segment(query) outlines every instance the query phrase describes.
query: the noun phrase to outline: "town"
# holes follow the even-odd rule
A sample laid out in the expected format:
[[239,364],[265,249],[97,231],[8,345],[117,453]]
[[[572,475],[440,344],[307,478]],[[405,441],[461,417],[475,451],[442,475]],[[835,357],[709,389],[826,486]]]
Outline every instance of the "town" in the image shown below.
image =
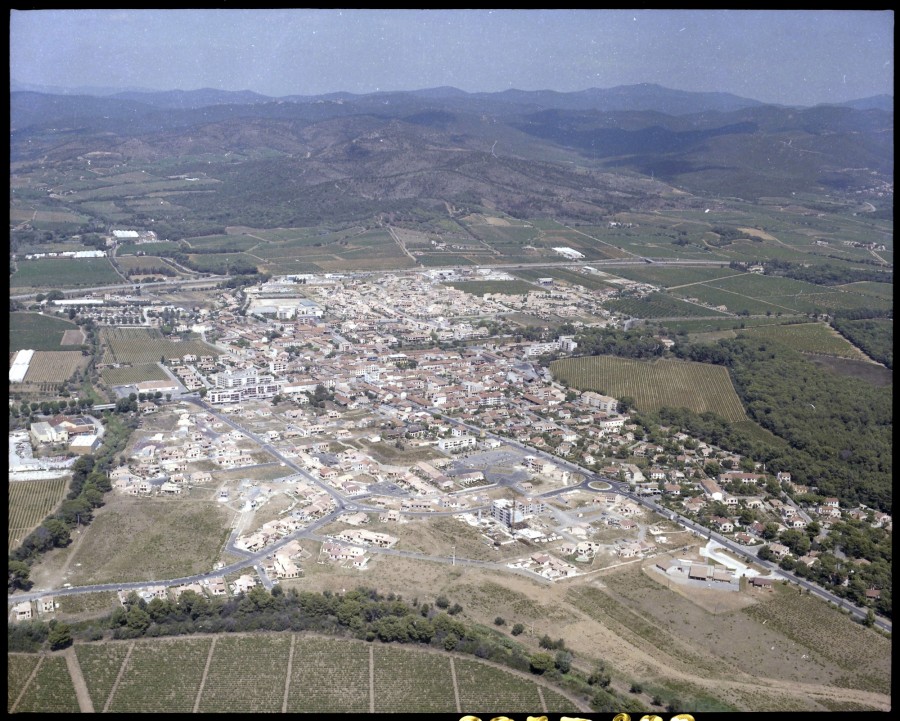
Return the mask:
[[[847,517],[891,530],[891,516],[864,507],[842,508],[835,497],[801,505],[792,500],[816,490],[792,483],[790,472],[768,473],[760,464],[681,433],[659,428],[651,441],[620,400],[594,391],[578,391],[553,378],[541,357],[563,357],[578,348],[574,336],[588,317],[599,327],[621,327],[628,322],[603,304],[624,293],[651,293],[654,287],[617,278],[611,289],[595,290],[543,278],[527,293],[502,293],[513,277],[501,270],[475,268],[407,273],[292,275],[215,293],[211,303],[178,303],[176,289],[145,287],[143,295],[43,300],[43,311],[120,329],[157,328],[168,321],[172,338],[202,337],[208,351],[165,356],[151,366],[167,380],[143,380],[113,387],[122,404],[132,401],[142,420],[110,478],[115,494],[192,498],[203,489],[233,513],[228,551],[255,561],[256,579],[244,574],[232,589],[298,578],[310,564],[331,564],[366,572],[384,549],[399,548],[431,518],[452,519],[494,555],[478,562],[452,552],[451,563],[485,563],[550,582],[596,571],[624,561],[670,553],[660,570],[683,569],[683,581],[711,579],[735,591],[741,576],[770,583],[783,577],[777,570],[762,575],[732,553],[724,567],[700,557],[675,561],[670,554],[705,532],[712,556],[718,548],[709,532],[745,548],[751,557],[815,566],[820,553],[809,549],[811,539],[825,540],[833,523]],[[56,415],[10,435],[10,478],[59,476],[72,466],[72,454],[92,453],[102,440],[103,426],[97,417]],[[503,320],[518,313],[567,319],[569,333],[529,340]],[[224,592],[224,576],[209,573],[196,588],[214,595]],[[121,350],[109,364],[105,352],[97,368],[130,369]],[[12,366],[23,378],[27,372],[28,350]],[[865,598],[877,602],[881,589],[866,588]],[[26,601],[16,614],[25,618],[31,607]],[[579,273],[604,274],[595,267],[582,267]],[[163,587],[150,585],[141,593],[156,594]]]

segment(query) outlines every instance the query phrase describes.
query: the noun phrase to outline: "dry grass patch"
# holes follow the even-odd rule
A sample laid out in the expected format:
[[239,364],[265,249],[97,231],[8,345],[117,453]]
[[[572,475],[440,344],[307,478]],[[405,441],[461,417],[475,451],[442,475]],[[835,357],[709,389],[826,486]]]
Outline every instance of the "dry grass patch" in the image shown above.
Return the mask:
[[85,536],[73,555],[71,582],[76,585],[174,578],[209,571],[218,557],[228,534],[230,514],[217,503],[179,499],[113,497],[84,531]]
[[113,591],[92,593],[64,595],[57,598],[59,606],[57,616],[60,620],[75,621],[99,617],[111,613],[119,604],[117,596]]

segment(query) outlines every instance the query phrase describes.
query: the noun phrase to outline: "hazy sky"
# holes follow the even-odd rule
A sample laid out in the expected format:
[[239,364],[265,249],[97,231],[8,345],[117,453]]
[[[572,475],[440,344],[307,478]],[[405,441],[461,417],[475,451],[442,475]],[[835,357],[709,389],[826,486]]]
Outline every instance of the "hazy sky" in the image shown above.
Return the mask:
[[339,91],[359,93],[450,86],[472,92],[510,89],[571,91],[648,82],[689,91],[724,91],[766,102],[799,105],[845,101],[893,91],[893,11],[601,10],[258,10],[206,9],[198,10],[54,10],[10,11],[10,69],[13,82],[44,86],[79,87],[252,90],[269,96],[310,95]]

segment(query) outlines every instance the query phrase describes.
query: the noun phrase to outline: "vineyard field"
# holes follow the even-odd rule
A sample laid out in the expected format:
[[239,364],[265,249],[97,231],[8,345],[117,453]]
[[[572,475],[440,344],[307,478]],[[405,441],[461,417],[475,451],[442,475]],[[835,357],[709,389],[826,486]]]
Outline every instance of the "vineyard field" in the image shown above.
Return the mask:
[[533,712],[541,707],[540,698],[536,685],[528,680],[508,673],[499,669],[466,659],[455,659],[455,667],[461,707],[467,709],[499,708],[505,711],[520,712]]
[[128,651],[130,643],[121,642],[101,644],[79,644],[74,647],[95,711],[102,711],[112,690]]
[[61,656],[49,656],[41,660],[36,674],[29,684],[24,694],[17,704],[14,709],[16,713],[56,712],[61,713],[79,712],[79,707],[74,686],[69,674],[65,658]]
[[731,422],[746,420],[746,415],[725,367],[707,364],[663,359],[652,362],[640,361],[612,356],[593,356],[564,359],[553,362],[550,369],[555,379],[562,380],[578,390],[593,390],[618,398],[631,396],[639,410],[654,410],[664,407],[684,407],[699,413],[710,411]]
[[[199,712],[226,713],[230,712],[263,713],[281,712],[284,694],[276,691],[284,688],[291,642],[290,635],[267,634],[259,636],[235,637],[216,637],[216,643],[199,704]],[[253,668],[253,673],[247,673],[247,668]],[[260,683],[260,678],[266,679],[265,683]]]
[[19,695],[24,688],[26,683],[40,660],[39,656],[35,654],[8,654],[8,712],[11,710]]
[[670,318],[691,318],[716,316],[727,317],[725,313],[691,303],[660,293],[652,293],[644,298],[632,298],[610,301],[605,303],[605,307],[616,313],[635,318],[651,319]]
[[865,355],[827,325],[820,323],[805,323],[803,324],[759,326],[742,330],[741,333],[752,337],[786,344],[800,352],[835,356],[861,360],[865,359]]
[[[369,713],[369,647],[363,643],[322,638],[297,636],[295,645],[292,675],[287,707],[289,712]],[[315,659],[315,663],[302,663],[299,659]]]
[[8,547],[10,551],[32,531],[57,507],[64,497],[68,486],[68,477],[52,479],[10,482],[8,496]]
[[220,351],[198,339],[175,341],[165,338],[159,330],[138,328],[102,328],[100,336],[103,353],[100,363],[107,364],[121,363],[131,365],[145,365],[158,363],[161,357],[169,358],[181,358],[186,354],[216,356],[220,355]]
[[629,280],[669,288],[729,277],[738,273],[734,270],[727,267],[684,267],[644,265],[632,267],[618,267],[614,269],[613,274]]
[[37,351],[32,358],[24,379],[25,384],[35,384],[50,383],[57,384],[67,381],[78,369],[87,365],[88,359],[79,351]]
[[[450,712],[494,708],[532,713],[542,711],[541,694],[549,712],[584,711],[561,691],[537,677],[515,672],[467,657],[412,647],[291,633],[268,632],[75,644],[74,651],[95,711],[136,713],[147,712],[224,712],[353,713]],[[78,711],[78,706],[64,656],[12,653],[8,654],[8,709],[22,696],[17,711],[36,710]],[[42,666],[29,684],[31,674],[38,662]]]
[[145,713],[149,712],[192,713],[212,639],[208,638],[192,638],[156,641],[137,641],[109,706],[109,712]]
[[447,656],[380,645],[374,649],[374,666],[375,712],[390,713],[403,706],[413,707],[420,712],[448,712],[457,711],[451,673],[450,660]]

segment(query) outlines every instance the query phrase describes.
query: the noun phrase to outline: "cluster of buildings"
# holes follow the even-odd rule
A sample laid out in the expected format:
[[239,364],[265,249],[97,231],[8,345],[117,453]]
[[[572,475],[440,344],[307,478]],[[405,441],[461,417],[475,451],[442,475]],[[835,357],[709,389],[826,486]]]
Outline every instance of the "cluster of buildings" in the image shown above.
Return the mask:
[[69,416],[58,414],[45,421],[39,421],[31,424],[29,431],[31,440],[35,447],[46,446],[65,445],[68,451],[81,455],[90,454],[99,448],[104,430],[101,422],[90,416]]

